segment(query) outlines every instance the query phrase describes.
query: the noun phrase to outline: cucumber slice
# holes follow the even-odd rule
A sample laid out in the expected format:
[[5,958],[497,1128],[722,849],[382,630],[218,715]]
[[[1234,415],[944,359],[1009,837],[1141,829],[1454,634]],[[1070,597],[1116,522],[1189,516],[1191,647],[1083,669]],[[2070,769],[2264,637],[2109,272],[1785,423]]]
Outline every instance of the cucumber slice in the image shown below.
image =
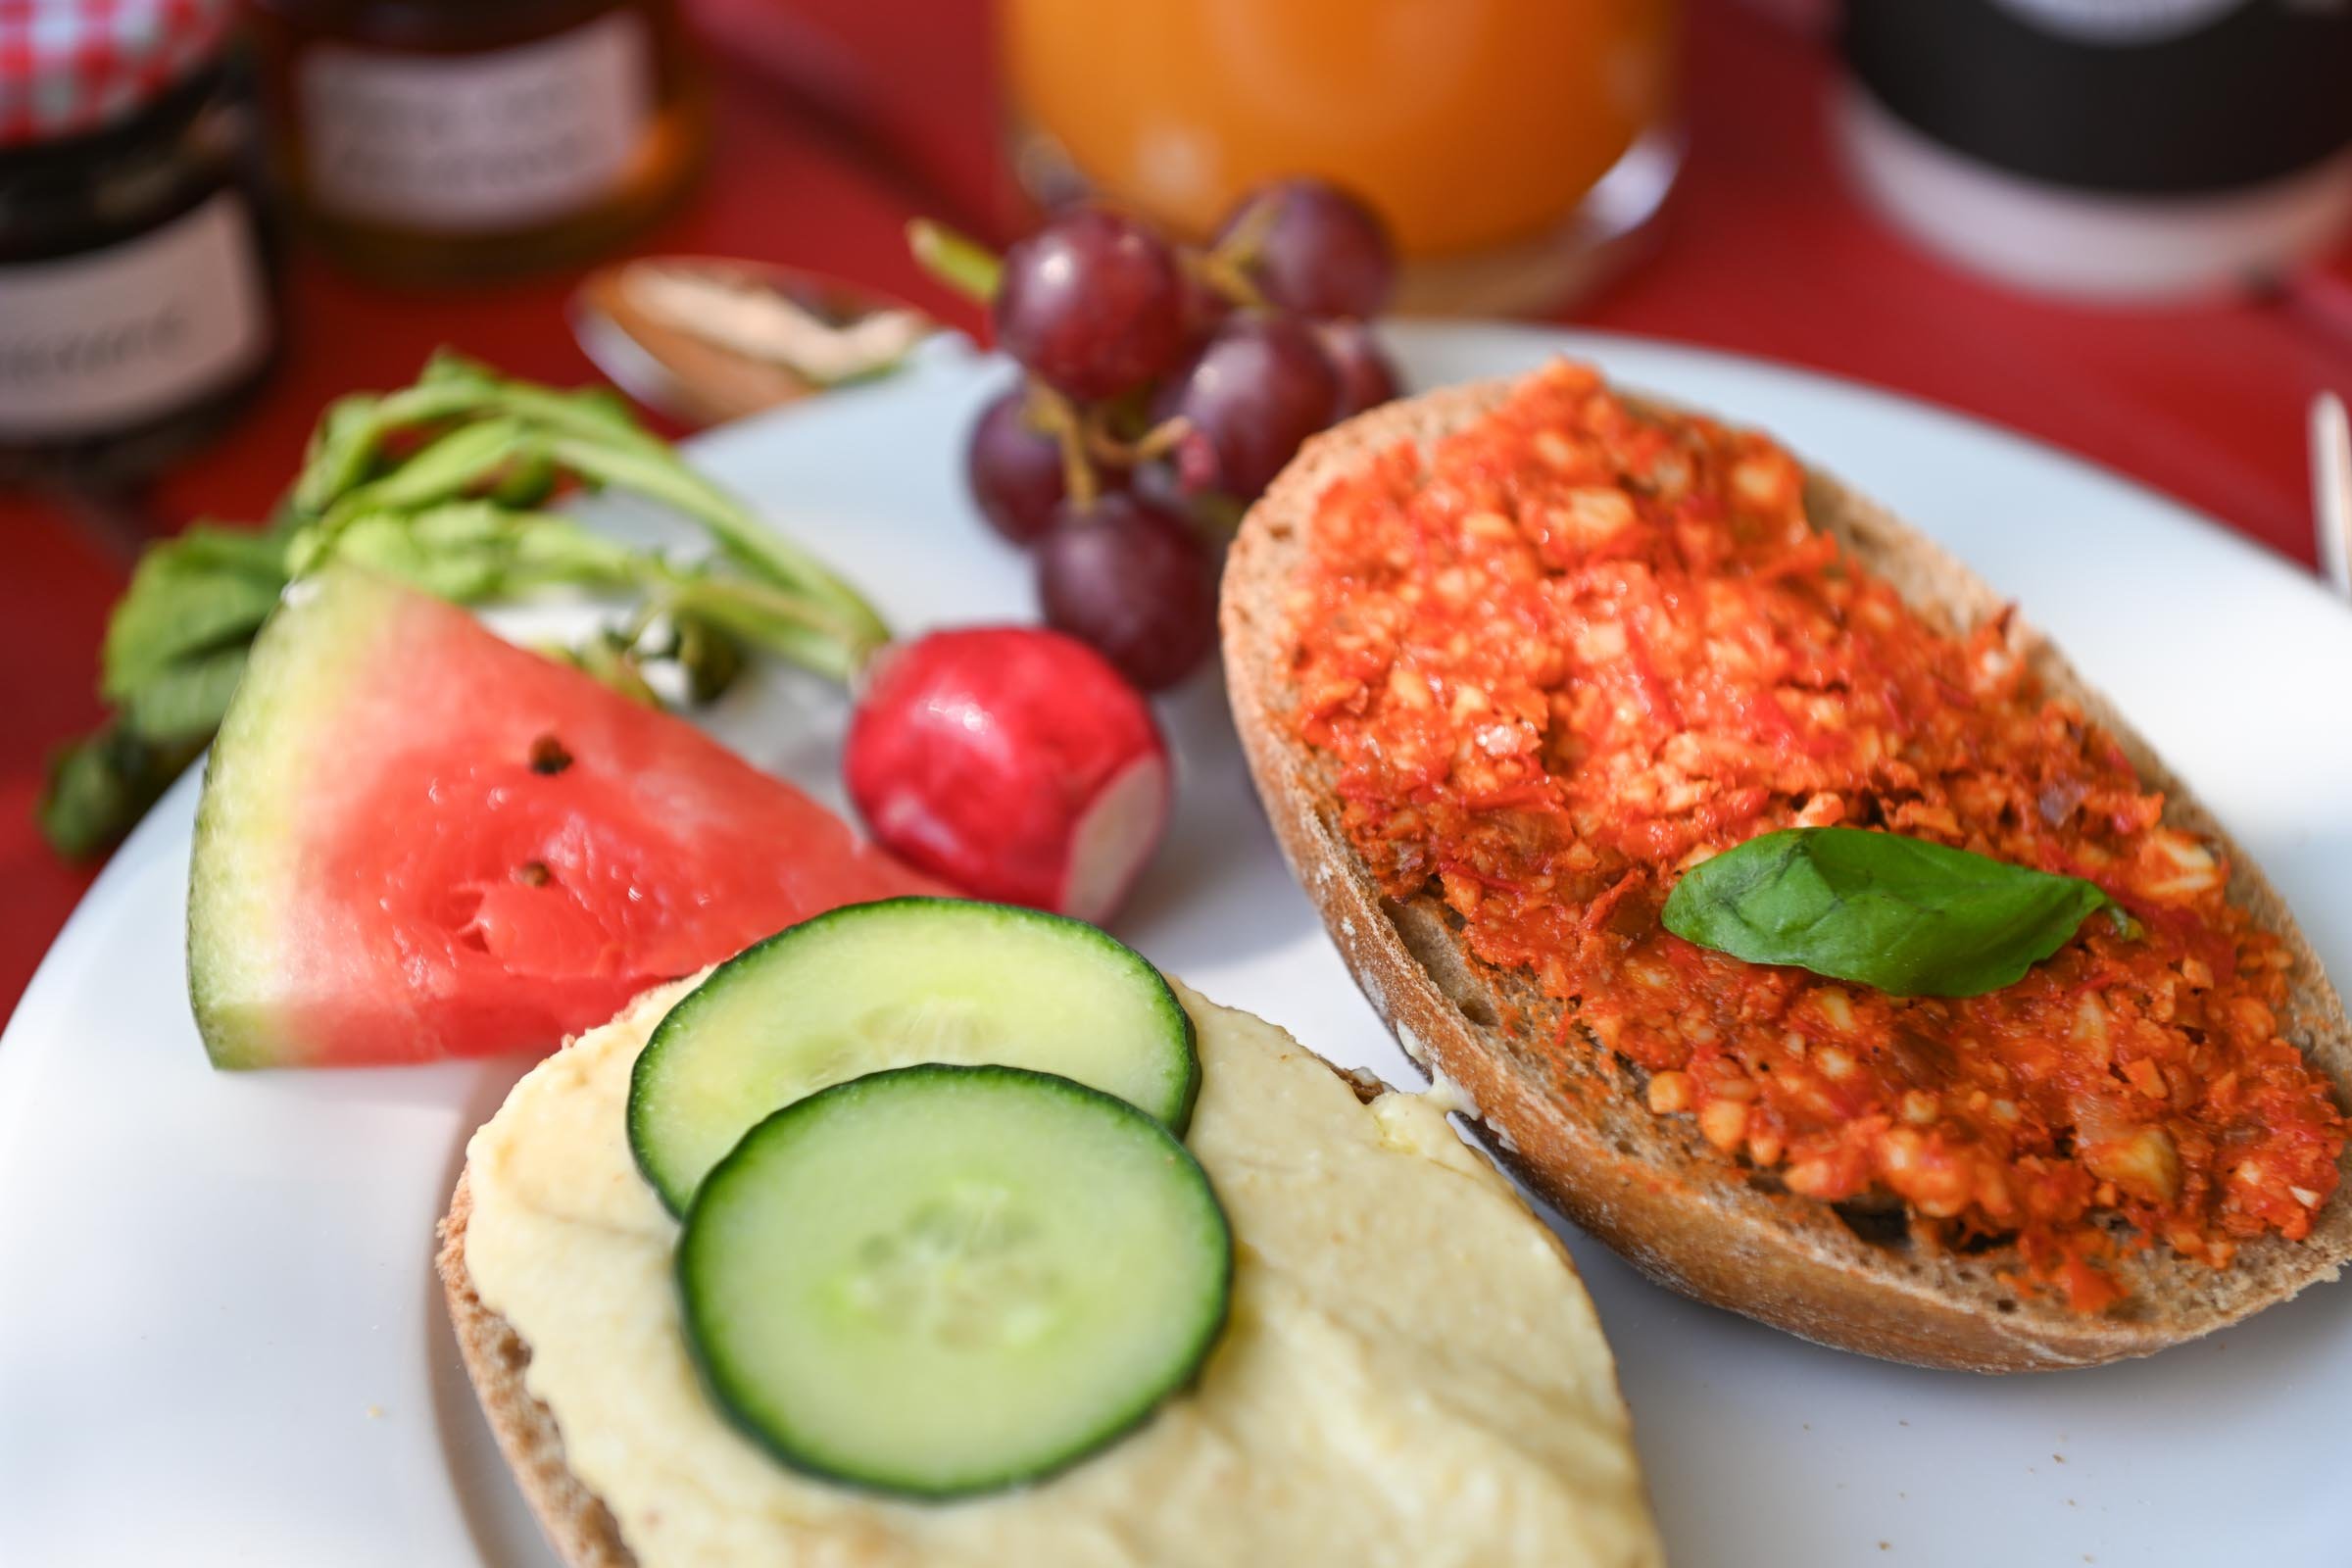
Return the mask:
[[735,1423],[791,1468],[863,1488],[935,1499],[1010,1486],[1062,1468],[1127,1432],[1198,1371],[1226,1317],[1232,1274],[1231,1232],[1204,1171],[1165,1126],[1120,1100],[1063,1078],[1010,1067],[921,1065],[876,1073],[829,1088],[770,1115],[710,1172],[687,1216],[676,1255],[688,1341],[710,1395]]
[[787,929],[721,965],[662,1020],[634,1066],[627,1114],[629,1140],[638,1166],[674,1215],[682,1213],[706,1173],[767,1113],[828,1086],[878,1070],[923,1062],[1001,1063],[1059,1074],[1120,1097],[1182,1133],[1200,1074],[1191,1021],[1161,975],[1137,954],[1092,925],[1027,908],[932,898],[906,898],[839,908]]

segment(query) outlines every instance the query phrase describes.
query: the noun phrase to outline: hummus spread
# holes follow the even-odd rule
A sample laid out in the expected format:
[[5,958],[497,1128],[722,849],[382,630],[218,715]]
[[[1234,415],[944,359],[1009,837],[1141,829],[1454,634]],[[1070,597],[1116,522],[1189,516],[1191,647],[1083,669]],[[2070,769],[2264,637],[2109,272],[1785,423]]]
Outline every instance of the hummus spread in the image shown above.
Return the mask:
[[633,1166],[622,1116],[632,1062],[655,1025],[687,986],[654,991],[531,1072],[470,1143],[466,1264],[478,1294],[532,1348],[526,1386],[554,1414],[570,1467],[608,1505],[644,1568],[802,1568],[1199,1565],[1235,1568],[1644,1565],[1661,1561],[1611,1357],[1588,1297],[1560,1244],[1422,1097],[1389,1092],[1370,1103],[1273,1025],[1177,990],[1197,1024],[1204,1080],[1188,1137],[1231,1217],[1237,1252],[1231,1322],[1199,1380],[1136,1433],[1033,1488],[943,1505],[902,1501],[831,1486],[784,1468],[729,1426],[699,1387],[682,1336],[671,1264],[676,1226]]

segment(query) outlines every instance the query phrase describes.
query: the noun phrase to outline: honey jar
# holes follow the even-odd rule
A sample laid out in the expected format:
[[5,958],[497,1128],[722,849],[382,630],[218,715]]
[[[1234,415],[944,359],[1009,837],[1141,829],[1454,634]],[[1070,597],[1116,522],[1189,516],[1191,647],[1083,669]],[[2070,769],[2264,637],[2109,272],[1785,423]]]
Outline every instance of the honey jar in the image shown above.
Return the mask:
[[707,137],[707,98],[676,0],[253,0],[284,178],[312,235],[342,262],[377,276],[420,281],[454,280],[561,265],[604,252],[662,213],[698,169]]

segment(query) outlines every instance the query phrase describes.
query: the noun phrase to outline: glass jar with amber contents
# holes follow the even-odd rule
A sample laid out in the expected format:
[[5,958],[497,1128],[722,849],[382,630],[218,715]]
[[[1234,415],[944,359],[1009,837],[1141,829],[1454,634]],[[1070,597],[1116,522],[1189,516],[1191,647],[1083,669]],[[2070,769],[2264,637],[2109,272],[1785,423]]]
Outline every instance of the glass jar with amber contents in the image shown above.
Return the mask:
[[41,0],[28,12],[0,3],[0,481],[117,485],[133,482],[221,427],[265,376],[277,347],[276,270],[257,107],[248,64],[234,44],[232,0]]
[[707,97],[675,0],[253,0],[285,180],[316,239],[345,263],[377,276],[417,281],[457,280],[574,262],[606,250],[660,214],[696,172],[707,140]]

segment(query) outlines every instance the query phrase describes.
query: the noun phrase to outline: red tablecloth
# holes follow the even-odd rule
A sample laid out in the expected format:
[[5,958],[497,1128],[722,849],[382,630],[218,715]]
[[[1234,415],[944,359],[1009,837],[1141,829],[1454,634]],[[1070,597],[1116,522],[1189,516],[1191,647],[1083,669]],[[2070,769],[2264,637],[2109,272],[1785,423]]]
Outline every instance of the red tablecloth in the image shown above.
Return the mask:
[[[2304,406],[2322,384],[2352,384],[2352,350],[2274,310],[2241,304],[2162,313],[2090,311],[2024,301],[1956,273],[1893,238],[1860,208],[1837,172],[1823,116],[1832,76],[1825,52],[1722,0],[1694,0],[1687,97],[1692,151],[1656,255],[1575,319],[1799,363],[1899,389],[2004,422],[2141,478],[2301,561],[2311,557],[2301,430]],[[757,62],[763,53],[822,63],[820,89],[871,121],[896,153],[970,212],[997,205],[987,0],[702,0],[710,24],[729,35],[718,66],[718,148],[700,193],[642,248],[765,258],[864,279],[971,319],[918,275],[903,252],[902,224],[923,205],[919,191],[842,131],[782,96]],[[306,258],[293,269],[291,353],[264,400],[228,438],[159,486],[153,511],[164,519],[260,516],[293,470],[314,413],[337,392],[404,382],[435,344],[456,344],[520,374],[570,382],[592,374],[564,324],[567,275],[466,292],[405,294],[358,284]],[[89,686],[105,613],[128,566],[52,507],[0,497],[0,1010],[12,1005],[91,874],[56,861],[29,821],[47,751],[100,715]]]

